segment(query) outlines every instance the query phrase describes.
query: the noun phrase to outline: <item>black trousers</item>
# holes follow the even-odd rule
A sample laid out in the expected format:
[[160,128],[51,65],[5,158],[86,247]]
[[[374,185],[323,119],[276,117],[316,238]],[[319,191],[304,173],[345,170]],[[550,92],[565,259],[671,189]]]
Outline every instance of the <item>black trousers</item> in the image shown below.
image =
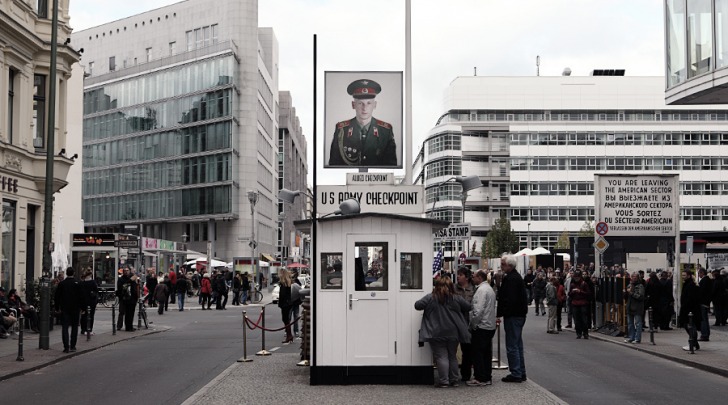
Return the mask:
[[462,355],[462,359],[460,367],[461,379],[464,381],[469,381],[472,375],[473,361],[473,354],[472,343],[460,343],[460,346]]
[[96,306],[95,304],[90,307],[90,312],[85,312],[81,317],[81,329],[82,333],[89,332],[93,331],[94,320],[95,316]]
[[[64,349],[75,348],[77,341],[79,320],[80,312],[76,311],[71,313],[63,311],[61,315],[62,329],[62,340]],[[69,340],[69,326],[71,330],[70,339],[70,343]]]
[[133,323],[135,311],[136,303],[135,299],[128,302],[124,302],[121,306],[125,307],[124,308],[124,316],[125,330],[130,331],[134,329],[134,325]]
[[471,333],[471,342],[474,370],[474,378],[481,382],[486,382],[492,380],[492,368],[491,364],[492,360],[492,340],[495,334],[495,330],[477,329]]
[[577,336],[588,336],[588,326],[589,314],[590,308],[588,304],[586,305],[572,305],[572,308],[575,331]]

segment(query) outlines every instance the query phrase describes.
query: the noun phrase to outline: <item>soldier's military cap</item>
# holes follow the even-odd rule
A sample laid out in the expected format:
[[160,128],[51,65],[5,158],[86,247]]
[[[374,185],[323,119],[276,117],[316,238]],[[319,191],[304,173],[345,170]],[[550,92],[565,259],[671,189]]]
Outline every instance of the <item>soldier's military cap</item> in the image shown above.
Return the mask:
[[360,79],[351,83],[347,88],[347,92],[351,95],[356,99],[367,99],[376,97],[377,94],[381,92],[381,86],[376,82],[372,80],[366,79]]

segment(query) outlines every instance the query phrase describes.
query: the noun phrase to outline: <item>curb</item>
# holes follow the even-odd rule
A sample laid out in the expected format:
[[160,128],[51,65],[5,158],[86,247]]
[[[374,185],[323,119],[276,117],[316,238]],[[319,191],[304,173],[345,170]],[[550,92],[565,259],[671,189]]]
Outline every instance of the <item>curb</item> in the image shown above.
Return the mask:
[[172,328],[166,327],[164,329],[156,330],[143,334],[129,337],[90,348],[78,351],[74,353],[65,354],[48,362],[40,364],[21,370],[0,376],[0,382],[32,372],[58,363],[62,361],[106,347],[122,342],[145,336],[147,336],[159,333],[166,332]]
[[[724,377],[728,378],[728,369],[724,369],[701,363],[695,361],[674,356],[654,351],[644,348],[639,345],[629,344],[629,345],[610,339],[600,336],[598,332],[596,333],[589,333],[589,337],[593,339],[618,345],[627,348],[672,361],[704,371]],[[576,331],[570,330],[571,333]],[[652,346],[650,343],[648,347]]]

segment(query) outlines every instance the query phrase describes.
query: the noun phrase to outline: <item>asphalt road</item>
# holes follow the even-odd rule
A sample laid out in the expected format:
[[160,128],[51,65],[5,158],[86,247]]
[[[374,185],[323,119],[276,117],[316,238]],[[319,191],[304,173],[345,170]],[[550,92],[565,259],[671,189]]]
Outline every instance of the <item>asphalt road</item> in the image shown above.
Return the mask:
[[[248,309],[248,316],[254,320],[258,319],[259,309],[251,306],[239,307],[228,305],[228,311],[171,311],[159,317],[154,309],[149,309],[150,321],[173,328],[169,331],[136,338],[69,359],[26,375],[17,377],[0,383],[2,403],[15,404],[81,404],[102,403],[106,405],[135,403],[148,404],[179,404],[196,392],[242,356],[243,352],[242,333],[242,308]],[[260,331],[248,334],[248,356],[253,356],[261,348]],[[268,305],[267,327],[281,327],[280,313],[275,305]],[[283,336],[282,332],[267,333],[267,350],[279,346]],[[298,352],[298,343],[280,347],[280,352]]]
[[[546,317],[536,316],[529,312],[524,332],[524,346],[528,377],[571,405],[588,404],[685,404],[689,403],[710,404],[724,404],[727,380],[723,377],[689,367],[615,344],[594,339],[578,340],[573,332],[564,331],[557,335],[546,334]],[[502,356],[506,356],[503,345]]]

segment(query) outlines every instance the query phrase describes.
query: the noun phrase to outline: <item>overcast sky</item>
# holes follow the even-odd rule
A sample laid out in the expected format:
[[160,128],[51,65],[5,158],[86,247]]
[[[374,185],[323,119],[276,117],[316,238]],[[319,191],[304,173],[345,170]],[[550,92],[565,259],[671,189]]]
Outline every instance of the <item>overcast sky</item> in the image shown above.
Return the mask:
[[[560,75],[564,67],[570,67],[574,76],[586,76],[594,68],[623,68],[629,76],[664,75],[663,0],[412,0],[413,119],[414,155],[422,141],[444,110],[442,104],[443,92],[455,77],[473,75],[476,66],[478,76],[536,76],[536,55],[540,56],[540,73],[544,76]],[[404,34],[405,0],[369,0],[365,2],[338,0],[259,0],[259,26],[272,26],[280,46],[280,90],[290,90],[309,145],[309,184],[312,180],[313,143],[312,38],[315,33],[318,39],[319,101],[318,131],[323,129],[323,71],[369,70],[404,71]],[[71,27],[80,30],[178,2],[174,0],[70,0]],[[323,141],[319,141],[319,159],[318,184],[344,184],[345,170],[323,170]]]

